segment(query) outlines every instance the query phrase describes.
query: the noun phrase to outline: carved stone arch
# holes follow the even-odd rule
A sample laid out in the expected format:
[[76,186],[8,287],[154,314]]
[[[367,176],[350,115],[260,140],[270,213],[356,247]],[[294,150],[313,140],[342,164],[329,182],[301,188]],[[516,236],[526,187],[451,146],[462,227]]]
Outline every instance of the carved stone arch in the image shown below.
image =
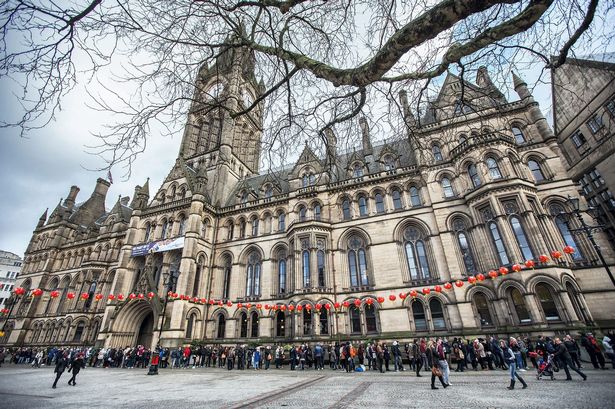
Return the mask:
[[372,199],[374,198],[377,193],[379,193],[383,195],[383,198],[387,193],[387,191],[385,187],[379,186],[373,186],[369,191],[368,197]]
[[431,175],[428,182],[435,182],[440,183],[440,182],[444,177],[448,177],[452,184],[454,184],[458,176],[455,172],[450,169],[446,168],[448,169],[443,169]]
[[213,267],[223,267],[226,260],[229,259],[231,260],[231,265],[235,264],[235,259],[233,253],[229,250],[224,250],[217,258],[217,262],[215,266]]
[[248,256],[254,252],[258,253],[261,261],[269,260],[265,258],[265,253],[261,246],[256,244],[250,244],[244,248],[241,252],[238,257],[239,264],[243,266],[247,265]]
[[296,203],[292,210],[293,213],[298,214],[301,207],[306,207],[304,208],[309,209],[308,204],[306,201],[301,200]]
[[464,295],[465,302],[473,302],[473,298],[475,294],[479,292],[484,294],[487,298],[488,301],[494,301],[498,299],[498,296],[494,290],[486,286],[483,285],[479,286],[472,286],[467,289]]
[[564,210],[570,210],[567,201],[567,197],[555,194],[556,195],[550,195],[540,200],[541,204],[548,214],[552,216],[558,216],[553,214],[549,211],[550,205],[557,205],[561,206]]
[[403,195],[405,191],[404,185],[402,182],[398,181],[394,181],[387,186],[386,189],[385,193],[388,195],[392,195],[392,191],[395,189],[399,190],[399,191],[402,196],[402,202],[403,200]]
[[290,251],[287,243],[285,242],[277,242],[272,246],[270,251],[269,258],[273,260],[278,260],[278,255],[283,252],[287,254],[287,258],[288,256]]
[[502,282],[496,287],[496,291],[498,298],[505,298],[507,292],[509,288],[513,287],[519,290],[522,296],[526,295],[528,293],[525,286],[523,282],[515,278],[508,277],[506,280],[502,280]]
[[565,291],[565,290],[561,283],[557,279],[547,275],[543,274],[534,274],[528,281],[527,279],[526,285],[527,291],[531,293],[535,293],[535,289],[536,285],[540,283],[544,283],[548,285],[553,289],[555,293],[559,293]]
[[372,242],[371,237],[365,230],[359,227],[355,226],[347,229],[341,234],[338,240],[337,245],[337,249],[344,251],[347,247],[347,242],[349,238],[356,234],[365,240],[366,249],[372,246]]
[[371,197],[372,197],[371,192],[367,191],[363,189],[360,189],[356,191],[351,198],[351,201],[358,202],[360,196],[363,196],[367,199]]
[[482,159],[483,163],[485,161],[487,157],[492,157],[498,161],[499,162],[505,155],[506,154],[496,147],[490,146],[491,147],[486,147],[486,148],[482,153]]
[[454,223],[458,220],[462,220],[468,230],[472,229],[474,224],[471,215],[461,211],[457,211],[452,213],[447,217],[446,221],[446,225],[450,232],[455,232],[457,229]]
[[393,239],[400,242],[403,242],[404,238],[403,239],[404,232],[407,228],[412,227],[418,228],[423,233],[425,237],[430,237],[434,235],[431,231],[428,225],[423,221],[417,218],[411,217],[402,220],[394,227],[393,232]]

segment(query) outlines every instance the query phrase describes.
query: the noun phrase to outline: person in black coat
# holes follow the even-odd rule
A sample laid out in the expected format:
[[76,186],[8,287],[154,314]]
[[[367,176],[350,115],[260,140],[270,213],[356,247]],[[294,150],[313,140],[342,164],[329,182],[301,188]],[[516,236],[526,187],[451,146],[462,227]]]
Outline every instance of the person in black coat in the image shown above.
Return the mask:
[[81,353],[77,355],[77,357],[70,363],[70,367],[68,371],[71,372],[72,370],[72,377],[69,379],[68,384],[74,386],[76,386],[76,377],[77,375],[80,371],[83,366],[84,368],[84,358],[82,353]]
[[62,354],[59,354],[56,359],[56,363],[55,367],[54,372],[56,375],[55,381],[54,382],[52,388],[56,388],[57,383],[61,376],[68,366],[69,365],[68,360],[66,356]]
[[429,365],[432,369],[431,382],[431,389],[439,389],[435,386],[436,372],[437,370],[440,374],[437,376],[444,388],[447,388],[449,386],[446,382],[445,384],[438,361],[438,356],[435,345],[433,341],[429,341],[426,351],[427,359]]
[[569,367],[582,377],[584,381],[588,378],[586,375],[574,366],[569,352],[564,343],[558,338],[555,338],[555,344],[556,350],[554,354],[554,357],[558,358],[567,376],[566,381],[572,380],[569,370]]

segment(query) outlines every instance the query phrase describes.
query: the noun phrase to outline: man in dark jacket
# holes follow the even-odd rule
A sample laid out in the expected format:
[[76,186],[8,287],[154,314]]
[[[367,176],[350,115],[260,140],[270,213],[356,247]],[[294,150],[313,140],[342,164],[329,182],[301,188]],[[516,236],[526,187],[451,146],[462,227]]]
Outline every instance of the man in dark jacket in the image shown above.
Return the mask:
[[568,367],[569,367],[582,377],[584,381],[587,379],[587,376],[574,366],[570,355],[564,343],[557,337],[555,340],[555,352],[554,354],[555,358],[559,358],[559,361],[563,367],[567,377],[566,380],[572,380]]
[[56,388],[57,383],[63,373],[68,366],[69,364],[67,359],[66,356],[62,355],[58,355],[56,359],[56,363],[54,371],[55,374],[56,372],[56,378],[53,384],[52,388]]
[[72,377],[69,379],[68,384],[74,386],[76,386],[76,377],[77,375],[80,371],[83,366],[84,368],[84,358],[82,353],[79,353],[74,360],[70,363],[70,367],[68,371],[71,372],[72,370]]

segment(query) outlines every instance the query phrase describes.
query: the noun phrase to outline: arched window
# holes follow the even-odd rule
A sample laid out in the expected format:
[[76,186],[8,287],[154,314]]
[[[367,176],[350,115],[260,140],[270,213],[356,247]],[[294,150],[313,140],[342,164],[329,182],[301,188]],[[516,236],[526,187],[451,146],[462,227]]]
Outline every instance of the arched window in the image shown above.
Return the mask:
[[362,177],[364,174],[362,165],[358,163],[357,162],[354,166],[353,171],[353,176],[356,178]]
[[477,272],[476,266],[469,243],[466,232],[465,231],[461,231],[457,233],[458,244],[461,251],[464,264],[467,274],[473,274]]
[[545,180],[544,174],[543,173],[541,167],[537,161],[533,160],[529,160],[528,163],[528,167],[530,170],[535,181],[536,182],[540,182]]
[[303,324],[303,335],[311,335],[312,333],[313,328],[312,321],[312,314],[304,305],[303,314],[302,312]]
[[511,216],[510,221],[518,245],[525,260],[529,260],[533,259],[533,253],[530,246],[528,241],[524,230],[520,220],[517,216]]
[[531,318],[529,312],[526,306],[525,299],[517,288],[512,287],[509,292],[509,301],[512,305],[517,317],[518,322],[521,324],[531,323]]
[[350,283],[352,287],[365,286],[369,285],[365,247],[364,240],[357,236],[352,236],[348,241],[348,257],[350,277]]
[[350,206],[350,202],[347,198],[343,200],[342,205],[343,220],[350,220],[351,218]]
[[299,221],[302,222],[306,221],[307,210],[306,207],[302,206],[299,209]]
[[374,197],[375,198],[376,212],[379,214],[384,213],[385,211],[384,203],[382,194],[379,192],[377,192]]
[[365,319],[366,331],[368,334],[371,333],[376,333],[378,332],[377,325],[376,310],[374,306],[366,305],[364,311],[365,315]]
[[591,321],[590,317],[587,314],[584,308],[583,308],[579,293],[573,285],[569,281],[566,284],[566,291],[568,294],[571,301],[576,314],[579,319],[580,320],[587,323]]
[[246,221],[243,219],[241,219],[239,223],[239,237],[241,238],[245,238],[246,228]]
[[244,191],[241,192],[241,196],[240,200],[241,204],[246,204],[248,201],[248,192],[244,190]]
[[575,251],[572,255],[574,260],[580,260],[584,258],[578,246],[574,237],[570,231],[568,223],[564,215],[563,216],[564,211],[563,207],[557,204],[550,205],[550,213],[554,216],[554,220],[557,227],[564,241],[565,245],[573,247]]
[[190,339],[192,338],[194,323],[195,319],[195,315],[193,314],[191,314],[188,318],[186,328],[186,338]]
[[461,134],[458,139],[460,145],[461,144],[462,144],[466,142],[467,140],[467,136],[465,134]]
[[417,207],[422,205],[422,202],[420,197],[420,193],[418,188],[414,186],[412,186],[409,191],[410,195],[410,200],[413,207]]
[[511,129],[514,137],[517,144],[521,144],[525,143],[526,140],[524,135],[520,128],[516,126],[513,126]]
[[473,187],[479,187],[481,184],[481,180],[477,170],[477,168],[475,164],[470,164],[467,169],[468,173],[469,176],[472,182]]
[[276,315],[276,336],[279,337],[284,337],[285,335],[285,313],[281,311],[277,311],[279,312]]
[[77,325],[73,339],[73,342],[80,342],[85,328],[85,326],[84,322],[81,322]]
[[450,198],[455,196],[455,194],[450,181],[448,177],[443,177],[441,180],[441,186],[443,190],[444,195],[446,198]]
[[179,219],[179,227],[178,236],[183,236],[185,233],[186,218],[182,215]]
[[535,292],[542,308],[544,314],[547,321],[559,321],[560,318],[551,288],[547,285],[543,283],[536,284]]
[[498,255],[499,260],[501,265],[505,265],[509,264],[509,259],[502,239],[497,225],[494,221],[489,223],[489,228],[492,241]]
[[396,210],[402,209],[401,195],[399,190],[397,189],[393,189],[392,191],[392,195],[394,207],[395,211]]
[[265,190],[265,198],[271,198],[273,195],[273,187],[270,185],[268,185]]
[[321,205],[318,203],[316,203],[313,208],[314,218],[316,221],[320,221],[321,219]]
[[395,161],[390,155],[386,155],[384,159],[384,166],[386,171],[394,170],[396,167]]
[[306,288],[310,288],[310,256],[309,251],[305,250],[302,253],[302,260],[303,282],[303,287]]
[[318,250],[317,253],[317,259],[318,281],[318,286],[320,287],[324,287],[325,285],[325,254],[323,250]]
[[328,313],[324,309],[319,315],[320,333],[321,335],[325,335],[329,334],[329,320]]
[[367,204],[367,200],[365,196],[362,195],[358,197],[359,211],[360,216],[367,216],[368,214]]
[[252,236],[254,237],[258,235],[259,227],[259,219],[255,217],[254,217],[251,222],[252,228]]
[[492,327],[494,326],[494,322],[492,318],[487,299],[483,293],[477,292],[473,297],[474,306],[475,306],[478,317],[480,321],[481,328]]
[[260,284],[261,266],[261,262],[260,257],[257,252],[252,252],[248,258],[247,275],[246,296],[256,296],[260,295]]
[[279,260],[278,265],[279,292],[281,293],[285,293],[286,291],[286,281],[287,277],[286,268],[286,262],[285,258]]
[[279,213],[278,218],[278,231],[283,232],[281,231],[285,231],[285,213],[281,212],[283,213]]
[[350,319],[351,333],[354,334],[361,334],[361,314],[359,308],[353,305],[350,309]]
[[435,161],[443,161],[443,157],[442,155],[440,146],[436,144],[435,143],[432,147],[432,151]]
[[225,332],[226,320],[223,314],[219,314],[217,322],[217,334],[216,334],[218,339],[223,339],[225,336]]
[[166,220],[162,223],[161,234],[161,239],[166,239],[167,237],[168,227],[168,223]]
[[413,227],[408,227],[404,233],[404,246],[411,279],[416,280],[427,279],[431,278],[431,273],[426,251],[425,242],[422,233],[417,229]]
[[250,336],[254,338],[258,337],[259,327],[259,318],[258,313],[254,311],[251,315],[251,334]]
[[441,302],[437,298],[432,298],[429,304],[433,326],[435,330],[441,330],[446,329],[446,324],[444,316],[443,307]]
[[228,225],[227,223],[227,240],[231,240],[233,239],[234,231],[234,225],[232,221],[229,221]]
[[502,177],[501,170],[500,172],[499,166],[496,159],[492,157],[487,157],[486,162],[491,179],[494,180],[501,179]]
[[240,337],[242,338],[246,338],[248,333],[248,318],[246,312],[242,312],[240,316]]
[[201,233],[201,237],[204,238],[206,238],[208,233],[209,221],[210,220],[206,219],[202,221]]
[[149,223],[147,223],[145,227],[145,233],[144,242],[148,242],[150,238],[151,230],[151,224]]
[[223,287],[222,298],[226,299],[230,299],[230,288],[231,278],[232,262],[230,257],[226,257],[224,261],[223,274]]
[[423,305],[420,301],[414,301],[412,304],[412,309],[413,317],[415,325],[415,331],[423,331],[427,330],[427,322]]
[[315,175],[312,173],[310,173],[309,176],[309,183],[310,185],[314,185],[315,183]]

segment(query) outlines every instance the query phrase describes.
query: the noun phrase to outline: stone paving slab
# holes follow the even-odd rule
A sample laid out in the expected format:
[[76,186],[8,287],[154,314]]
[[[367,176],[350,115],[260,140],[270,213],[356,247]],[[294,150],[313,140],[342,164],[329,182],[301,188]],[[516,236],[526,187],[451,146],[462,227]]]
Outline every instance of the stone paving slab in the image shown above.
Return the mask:
[[574,373],[575,381],[565,383],[563,373],[556,374],[557,380],[536,380],[534,371],[528,371],[523,374],[530,387],[526,390],[507,391],[508,373],[504,371],[467,372],[462,374],[451,373],[451,388],[430,390],[430,374],[425,371],[420,379],[410,372],[378,374],[369,372],[347,374],[341,371],[323,370],[288,371],[288,369],[263,371],[229,371],[221,369],[186,369],[164,370],[157,376],[147,376],[144,369],[116,369],[86,368],[78,375],[76,388],[67,385],[70,374],[64,373],[56,390],[50,388],[55,376],[51,368],[34,369],[26,366],[7,365],[0,368],[0,408],[21,409],[52,408],[128,408],[132,409],[185,408],[286,408],[299,407],[303,409],[340,408],[471,408],[613,408],[615,401],[615,371],[587,370],[588,382],[582,382]]

